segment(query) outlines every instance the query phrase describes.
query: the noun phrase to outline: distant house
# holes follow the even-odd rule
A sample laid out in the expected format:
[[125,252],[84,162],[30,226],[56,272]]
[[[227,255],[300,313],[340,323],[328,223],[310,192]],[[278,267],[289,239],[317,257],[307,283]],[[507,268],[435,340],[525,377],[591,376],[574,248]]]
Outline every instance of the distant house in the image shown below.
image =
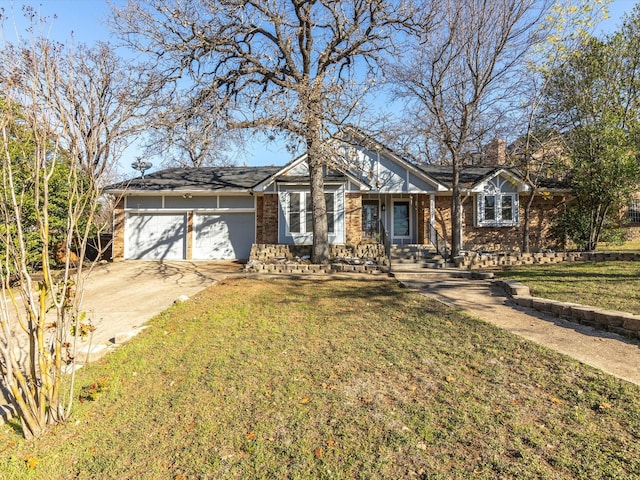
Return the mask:
[[[241,167],[171,168],[107,187],[106,192],[120,197],[114,214],[113,259],[247,259],[253,244],[311,244],[312,238],[308,168],[304,154],[281,167]],[[351,131],[341,147],[343,162],[325,170],[324,180],[330,243],[354,245],[378,241],[381,227],[393,244],[426,244],[434,241],[436,233],[451,242],[451,167],[440,165],[418,165],[403,158],[380,143],[358,132]],[[465,250],[504,251],[518,250],[521,243],[523,199],[530,189],[517,170],[504,166],[504,144],[499,142],[493,155],[487,155],[481,163],[463,168],[460,178],[463,194],[463,246]],[[561,183],[551,182],[538,191],[531,215],[531,245],[534,250],[553,246],[549,231],[555,217],[561,210],[568,191]]]
[[640,241],[640,193],[636,193],[630,200],[628,206],[620,211],[619,226],[624,229],[625,240],[630,241]]

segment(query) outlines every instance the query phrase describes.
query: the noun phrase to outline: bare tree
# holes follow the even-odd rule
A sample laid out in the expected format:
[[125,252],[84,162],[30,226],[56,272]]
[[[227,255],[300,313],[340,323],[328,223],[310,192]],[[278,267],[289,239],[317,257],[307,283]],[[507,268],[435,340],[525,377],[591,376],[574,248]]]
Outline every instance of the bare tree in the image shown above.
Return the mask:
[[230,152],[243,145],[242,138],[239,130],[230,131],[223,126],[205,110],[198,106],[194,106],[187,96],[187,101],[177,98],[158,104],[157,113],[153,118],[149,118],[145,153],[149,156],[162,158],[162,165],[181,167],[185,168],[232,164],[233,162]]
[[357,115],[375,74],[376,63],[391,40],[393,19],[405,11],[397,3],[384,0],[349,0],[340,2],[311,0],[246,0],[190,1],[151,0],[146,2],[130,1],[126,7],[114,9],[113,27],[130,46],[154,57],[157,71],[177,88],[191,91],[190,101],[195,112],[209,112],[211,122],[220,122],[228,128],[256,128],[266,132],[284,133],[292,149],[302,143],[307,153],[311,189],[313,226],[313,261],[323,264],[329,260],[328,233],[322,169],[331,157],[326,140],[345,122]]
[[[0,57],[0,76],[2,111],[0,118],[0,161],[1,165],[0,206],[0,384],[21,422],[26,438],[42,436],[49,425],[66,421],[71,413],[77,356],[77,344],[82,334],[94,328],[81,310],[85,279],[93,265],[84,261],[88,240],[106,226],[95,221],[100,199],[100,189],[121,151],[140,127],[138,120],[143,100],[151,96],[148,80],[139,91],[136,75],[116,56],[108,45],[71,47],[34,36],[30,41],[4,45]],[[41,21],[28,9],[28,15],[36,25]]]
[[[548,0],[424,0],[420,11],[429,13],[429,21],[418,21],[403,55],[390,65],[388,71],[394,82],[397,95],[407,100],[415,116],[419,135],[430,149],[436,147],[452,167],[452,255],[458,255],[462,247],[462,203],[459,177],[464,157],[471,151],[474,144],[487,133],[483,126],[497,122],[489,118],[501,112],[501,106],[509,94],[509,88],[533,45],[540,41],[543,33],[540,28],[553,3]],[[428,129],[421,129],[425,124],[421,116],[428,116]],[[426,31],[420,25],[428,25]]]
[[36,85],[39,97],[50,105],[51,113],[59,123],[68,122],[62,132],[65,136],[62,140],[64,147],[74,151],[79,155],[79,164],[86,174],[97,179],[111,175],[122,152],[133,140],[143,127],[143,119],[148,112],[153,95],[158,86],[148,78],[141,78],[142,72],[115,53],[114,47],[104,42],[99,42],[93,46],[68,44],[64,44],[44,38],[39,38],[27,47],[20,43],[5,45],[0,53],[4,76],[15,74],[28,75],[36,68],[35,64],[49,68],[49,64],[55,64],[57,75],[54,82],[47,78],[39,78]]
[[[48,61],[42,62],[40,45],[21,49],[21,58],[15,61],[30,63],[32,70],[11,69],[8,64],[2,79],[4,106],[0,123],[2,176],[0,211],[1,215],[0,318],[0,379],[10,401],[21,421],[24,435],[28,438],[41,436],[49,425],[65,421],[69,417],[73,399],[74,368],[79,333],[91,328],[81,311],[82,292],[85,271],[83,261],[74,262],[74,257],[83,258],[88,238],[96,230],[93,220],[99,196],[95,178],[89,177],[82,164],[81,141],[73,141],[63,147],[63,139],[75,139],[69,127],[79,120],[62,114],[40,93],[44,82],[51,89],[64,73],[48,54]],[[31,248],[28,234],[37,232],[37,248],[42,279],[36,282],[28,259]],[[53,188],[55,178],[60,176],[65,186],[64,198]],[[61,201],[64,216],[53,219],[53,203]],[[51,269],[56,253],[63,264],[61,270],[55,271]],[[54,229],[59,230],[59,244],[52,245],[51,240]],[[70,377],[63,375],[71,370]]]

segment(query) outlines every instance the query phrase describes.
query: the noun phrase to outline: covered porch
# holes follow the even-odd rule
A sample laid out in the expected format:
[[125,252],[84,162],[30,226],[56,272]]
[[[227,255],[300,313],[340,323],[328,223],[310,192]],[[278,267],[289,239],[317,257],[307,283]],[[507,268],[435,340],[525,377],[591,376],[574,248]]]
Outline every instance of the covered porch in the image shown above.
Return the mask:
[[361,227],[360,238],[354,243],[365,242],[381,242],[381,236],[386,234],[390,245],[428,244],[436,242],[435,231],[431,226],[435,225],[435,194],[383,194],[370,193],[361,196]]

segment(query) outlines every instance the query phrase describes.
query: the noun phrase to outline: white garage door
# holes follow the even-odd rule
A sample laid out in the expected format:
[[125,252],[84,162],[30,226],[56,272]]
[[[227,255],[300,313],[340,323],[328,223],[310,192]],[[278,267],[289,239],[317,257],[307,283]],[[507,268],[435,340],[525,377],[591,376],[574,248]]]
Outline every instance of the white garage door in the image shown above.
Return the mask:
[[171,260],[184,259],[186,250],[186,214],[145,214],[131,213],[126,216],[125,225],[126,238],[125,243],[125,258],[134,259],[158,259]]
[[253,213],[226,213],[222,214],[194,214],[194,236],[193,259],[248,259],[252,245],[255,240],[255,222]]

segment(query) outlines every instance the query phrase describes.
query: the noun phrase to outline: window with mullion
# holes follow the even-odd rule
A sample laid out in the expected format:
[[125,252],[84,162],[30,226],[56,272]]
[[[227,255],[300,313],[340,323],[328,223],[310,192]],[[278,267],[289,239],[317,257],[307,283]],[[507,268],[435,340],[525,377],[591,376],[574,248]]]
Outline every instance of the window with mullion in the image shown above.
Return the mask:
[[301,207],[302,209],[301,201],[301,197],[300,193],[296,192],[289,192],[289,233],[301,233]]
[[485,195],[484,200],[484,221],[496,221],[496,195]]
[[[288,200],[289,204],[288,214],[289,220],[289,233],[296,234],[313,233],[313,212],[311,196],[310,192],[289,192]],[[335,194],[332,192],[325,194],[328,233],[335,233]]]
[[305,233],[313,233],[313,210],[312,205],[311,194],[307,192],[305,195]]
[[478,226],[496,227],[505,226],[515,226],[518,224],[517,215],[518,202],[517,201],[517,194],[511,193],[492,193],[480,195],[478,201]]
[[632,199],[629,205],[628,214],[629,221],[632,223],[640,223],[640,199]]
[[501,221],[513,221],[513,195],[503,195],[501,199]]
[[335,233],[335,197],[334,193],[325,193],[326,208],[327,216],[327,221],[328,233]]

